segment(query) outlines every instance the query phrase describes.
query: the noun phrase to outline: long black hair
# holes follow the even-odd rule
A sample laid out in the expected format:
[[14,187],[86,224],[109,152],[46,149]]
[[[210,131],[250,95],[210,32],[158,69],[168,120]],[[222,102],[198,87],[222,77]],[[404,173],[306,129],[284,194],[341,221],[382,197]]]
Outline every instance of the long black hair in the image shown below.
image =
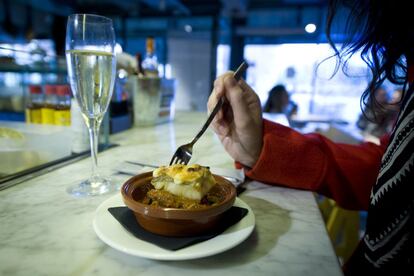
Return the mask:
[[284,104],[283,99],[284,97],[288,99],[289,95],[284,85],[279,84],[275,86],[269,91],[268,98],[264,106],[263,111],[266,112],[272,112],[283,113],[285,106],[283,106]]
[[[407,59],[413,60],[414,42],[414,28],[412,22],[412,18],[410,1],[402,0],[330,0],[329,5],[326,28],[326,33],[328,41],[333,48],[337,57],[343,66],[342,69],[346,71],[346,64],[348,59],[358,51],[361,51],[361,57],[368,65],[372,74],[372,78],[363,94],[361,98],[361,106],[369,104],[381,111],[382,107],[375,99],[374,93],[383,83],[387,79],[393,84],[406,86],[408,77],[407,70]],[[334,20],[342,7],[349,11],[349,16],[346,22],[345,37],[342,46],[339,50],[335,45],[331,35]],[[405,98],[403,93],[401,99]]]

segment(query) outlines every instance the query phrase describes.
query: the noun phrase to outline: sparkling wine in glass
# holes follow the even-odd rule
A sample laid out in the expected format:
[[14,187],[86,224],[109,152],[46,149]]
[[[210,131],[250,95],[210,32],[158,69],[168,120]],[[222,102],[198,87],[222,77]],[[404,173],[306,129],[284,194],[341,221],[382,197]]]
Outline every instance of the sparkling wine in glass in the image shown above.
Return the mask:
[[112,20],[102,16],[87,14],[75,14],[69,16],[67,25],[66,36],[66,57],[68,68],[69,81],[73,92],[79,105],[84,120],[89,132],[92,161],[92,172],[89,178],[74,186],[68,188],[68,192],[76,196],[88,196],[104,194],[113,190],[114,186],[109,179],[102,176],[98,173],[98,165],[97,158],[99,129],[103,118],[110,102],[113,90],[116,66],[115,47],[115,37]]

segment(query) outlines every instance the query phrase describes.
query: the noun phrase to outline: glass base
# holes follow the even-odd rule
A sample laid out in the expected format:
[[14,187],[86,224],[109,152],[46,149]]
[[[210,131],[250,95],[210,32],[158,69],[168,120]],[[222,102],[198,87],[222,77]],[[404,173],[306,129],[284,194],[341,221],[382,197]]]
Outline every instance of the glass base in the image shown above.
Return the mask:
[[76,197],[96,196],[99,195],[105,194],[111,192],[115,190],[115,185],[112,184],[110,179],[104,177],[98,176],[83,181],[79,184],[67,188],[67,192],[72,195]]

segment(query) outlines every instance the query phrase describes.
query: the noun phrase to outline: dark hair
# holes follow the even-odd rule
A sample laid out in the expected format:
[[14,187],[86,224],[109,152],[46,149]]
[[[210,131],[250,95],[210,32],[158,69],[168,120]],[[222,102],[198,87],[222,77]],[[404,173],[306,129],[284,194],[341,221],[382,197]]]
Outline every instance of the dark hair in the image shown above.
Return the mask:
[[286,93],[287,95],[287,91],[285,86],[280,84],[279,84],[275,86],[269,91],[269,94],[276,93]]
[[263,109],[264,112],[277,112],[279,113],[283,111],[283,104],[282,97],[289,97],[289,95],[284,85],[278,85],[274,86],[268,93],[268,98]]
[[[394,84],[407,86],[407,58],[413,58],[414,42],[414,29],[411,24],[412,18],[410,5],[410,1],[402,0],[330,0],[329,5],[326,28],[326,33],[328,41],[332,46],[339,61],[342,61],[342,70],[346,71],[346,64],[349,58],[355,53],[360,50],[362,59],[366,62],[370,69],[372,74],[372,78],[363,94],[361,98],[361,106],[368,103],[378,109],[383,109],[375,100],[374,93],[382,84],[387,79]],[[346,35],[340,50],[335,47],[331,34],[334,19],[338,14],[339,8],[345,8],[349,10],[349,14],[346,24],[345,31]]]

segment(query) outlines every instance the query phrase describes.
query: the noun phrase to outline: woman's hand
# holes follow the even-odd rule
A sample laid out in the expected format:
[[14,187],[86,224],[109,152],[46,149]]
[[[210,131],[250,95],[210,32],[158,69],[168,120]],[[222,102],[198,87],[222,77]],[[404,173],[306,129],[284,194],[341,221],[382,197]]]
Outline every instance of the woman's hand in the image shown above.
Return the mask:
[[219,77],[215,81],[213,91],[208,100],[208,109],[210,113],[220,98],[224,96],[225,100],[222,108],[216,115],[211,125],[218,136],[225,149],[235,161],[239,162],[246,166],[251,167],[256,163],[262,149],[263,137],[263,127],[261,106],[260,101],[256,93],[242,79],[237,82],[233,76],[233,72],[228,72]]

